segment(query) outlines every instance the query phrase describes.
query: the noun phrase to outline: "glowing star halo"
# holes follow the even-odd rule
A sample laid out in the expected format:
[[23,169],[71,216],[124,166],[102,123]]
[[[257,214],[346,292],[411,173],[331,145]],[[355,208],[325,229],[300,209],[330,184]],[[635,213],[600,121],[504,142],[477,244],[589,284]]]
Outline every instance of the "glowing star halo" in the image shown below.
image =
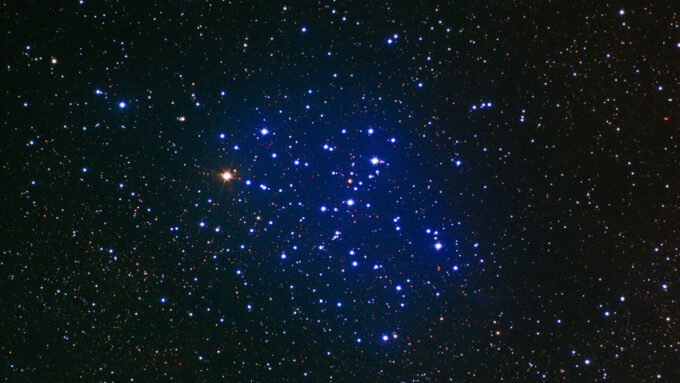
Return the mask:
[[221,175],[222,179],[226,182],[227,182],[233,179],[234,176],[233,175],[231,171],[227,170],[228,171],[224,171]]

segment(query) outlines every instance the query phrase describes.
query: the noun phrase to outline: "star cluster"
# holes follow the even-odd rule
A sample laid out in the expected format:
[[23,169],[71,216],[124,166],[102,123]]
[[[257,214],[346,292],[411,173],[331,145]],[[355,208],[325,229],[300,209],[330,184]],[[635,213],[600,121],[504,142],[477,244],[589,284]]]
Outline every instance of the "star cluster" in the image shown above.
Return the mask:
[[4,183],[0,266],[0,360],[8,381],[197,381],[535,382],[677,381],[680,206],[679,106],[680,12],[672,3],[642,2],[624,10],[605,3],[587,5],[521,2],[400,2],[80,1],[63,2],[21,1],[4,4],[4,138],[0,147]]

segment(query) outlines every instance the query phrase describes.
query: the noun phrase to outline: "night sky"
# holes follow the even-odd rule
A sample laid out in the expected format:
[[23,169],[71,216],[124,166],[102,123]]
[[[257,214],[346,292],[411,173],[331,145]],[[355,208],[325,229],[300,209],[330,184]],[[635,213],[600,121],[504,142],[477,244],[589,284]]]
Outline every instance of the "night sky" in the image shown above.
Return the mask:
[[680,5],[672,1],[639,1],[625,5],[602,2],[476,1],[318,1],[7,1],[2,4],[3,43],[0,259],[0,377],[13,382],[89,381],[380,382],[680,382]]

